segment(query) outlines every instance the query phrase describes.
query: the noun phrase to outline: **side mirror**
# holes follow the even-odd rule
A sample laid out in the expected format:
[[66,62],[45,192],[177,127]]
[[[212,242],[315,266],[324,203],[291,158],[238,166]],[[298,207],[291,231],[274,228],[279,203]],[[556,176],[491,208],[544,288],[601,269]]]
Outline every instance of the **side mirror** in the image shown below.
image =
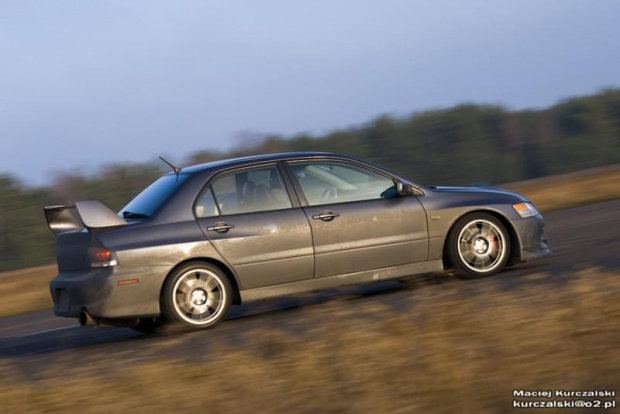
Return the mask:
[[412,195],[414,194],[414,190],[412,186],[401,181],[397,181],[396,184],[396,191],[399,197]]

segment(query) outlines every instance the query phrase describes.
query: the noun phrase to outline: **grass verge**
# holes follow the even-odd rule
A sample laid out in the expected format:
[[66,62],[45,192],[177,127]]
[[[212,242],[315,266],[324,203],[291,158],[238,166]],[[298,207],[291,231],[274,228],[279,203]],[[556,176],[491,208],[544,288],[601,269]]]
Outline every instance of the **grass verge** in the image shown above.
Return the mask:
[[620,198],[620,164],[604,167],[567,174],[520,182],[507,184],[502,187],[525,195],[535,204],[540,211],[549,211],[585,205]]
[[[429,286],[399,293],[397,311],[391,305],[397,301],[343,300],[330,302],[293,314],[294,325],[308,328],[293,335],[284,320],[288,313],[276,314],[270,328],[249,322],[238,345],[225,344],[215,333],[206,341],[191,341],[198,334],[176,335],[170,342],[172,357],[128,362],[120,358],[98,358],[81,367],[68,358],[47,369],[34,380],[25,378],[13,360],[0,360],[0,398],[4,412],[111,412],[185,412],[356,413],[463,412],[478,413],[511,411],[514,390],[614,390],[620,382],[620,360],[617,356],[620,333],[620,280],[617,273],[591,269],[560,277],[541,273],[518,279],[496,278]],[[200,349],[197,353],[207,356],[190,360],[177,350],[185,337]],[[165,340],[157,346],[169,346]]]
[[57,273],[57,267],[54,265],[49,265],[9,272],[0,274],[0,296],[2,299],[0,302],[0,317],[12,316],[27,312],[51,308],[53,305],[49,291],[49,282]]

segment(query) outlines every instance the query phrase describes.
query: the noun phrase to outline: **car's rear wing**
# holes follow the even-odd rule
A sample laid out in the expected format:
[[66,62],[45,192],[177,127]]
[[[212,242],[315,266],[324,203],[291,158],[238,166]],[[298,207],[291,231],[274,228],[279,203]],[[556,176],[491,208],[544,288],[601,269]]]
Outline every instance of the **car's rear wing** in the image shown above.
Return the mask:
[[46,219],[49,227],[54,234],[58,235],[66,233],[79,232],[85,229],[101,229],[120,226],[127,225],[127,222],[99,201],[89,200],[87,201],[79,201],[72,205],[45,206],[44,209]]

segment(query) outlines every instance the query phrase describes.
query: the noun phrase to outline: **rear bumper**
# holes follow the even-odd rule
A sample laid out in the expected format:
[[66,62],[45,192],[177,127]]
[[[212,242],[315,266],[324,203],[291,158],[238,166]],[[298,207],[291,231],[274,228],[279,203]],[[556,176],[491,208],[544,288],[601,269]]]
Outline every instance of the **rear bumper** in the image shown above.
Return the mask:
[[523,219],[512,220],[511,222],[516,231],[521,250],[520,259],[522,262],[540,259],[551,252],[547,245],[547,238],[544,232],[544,221],[542,215],[538,215],[536,216]]
[[[163,281],[169,270],[168,266],[129,267],[115,266],[113,267],[87,269],[82,271],[61,271],[50,283],[50,291],[54,304],[54,312],[57,316],[78,318],[82,311],[86,311],[94,317],[105,318],[126,318],[158,315],[160,311],[159,304],[159,297]],[[135,283],[127,284],[128,279]]]

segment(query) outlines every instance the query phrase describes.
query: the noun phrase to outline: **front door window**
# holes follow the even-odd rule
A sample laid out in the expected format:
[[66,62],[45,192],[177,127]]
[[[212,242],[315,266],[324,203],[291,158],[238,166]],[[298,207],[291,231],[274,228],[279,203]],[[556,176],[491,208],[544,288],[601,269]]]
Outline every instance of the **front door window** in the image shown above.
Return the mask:
[[394,184],[392,179],[388,177],[367,169],[347,164],[332,162],[308,162],[289,164],[295,178],[299,184],[309,206],[386,198],[391,198],[395,197]]

